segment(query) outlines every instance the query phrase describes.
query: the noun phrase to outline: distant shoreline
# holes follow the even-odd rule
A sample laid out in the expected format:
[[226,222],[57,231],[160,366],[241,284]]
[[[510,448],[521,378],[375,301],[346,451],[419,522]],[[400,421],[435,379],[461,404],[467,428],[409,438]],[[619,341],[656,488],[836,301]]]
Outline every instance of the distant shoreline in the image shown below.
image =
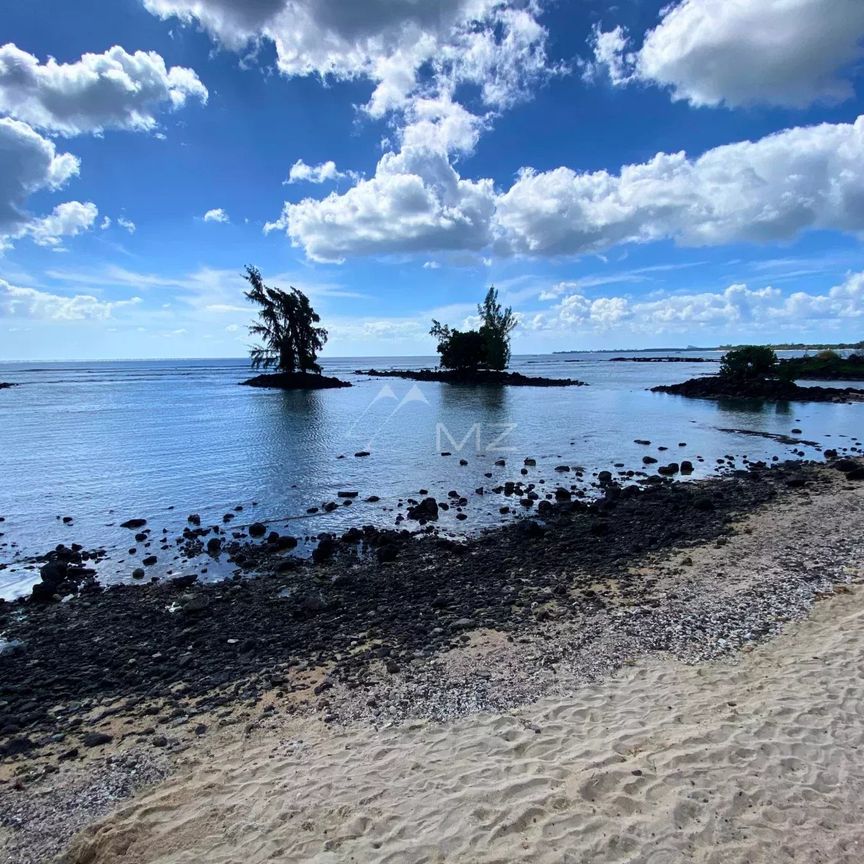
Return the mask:
[[[691,352],[725,352],[740,346],[736,345],[723,345],[711,347],[689,346],[682,348],[660,347],[633,349],[622,348],[610,349],[571,349],[550,352],[554,355],[594,353],[599,354],[620,354],[653,353],[663,352],[671,354],[677,354]],[[864,341],[855,343],[815,344],[796,343],[769,344],[765,346],[777,351],[838,350],[847,350],[864,349]]]

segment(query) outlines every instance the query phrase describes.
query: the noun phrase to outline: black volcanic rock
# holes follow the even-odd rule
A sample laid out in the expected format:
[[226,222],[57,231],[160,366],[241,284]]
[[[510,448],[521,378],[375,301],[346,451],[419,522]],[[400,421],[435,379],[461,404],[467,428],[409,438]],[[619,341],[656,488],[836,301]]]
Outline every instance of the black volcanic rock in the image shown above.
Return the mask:
[[767,379],[745,382],[718,376],[706,376],[687,380],[679,384],[654,386],[650,391],[681,395],[693,398],[747,398],[778,402],[787,401],[847,402],[864,400],[864,390],[849,388],[803,387],[792,382],[778,379]]
[[332,389],[352,386],[351,384],[334,377],[330,377],[318,374],[295,372],[293,373],[276,373],[259,375],[242,382],[242,385],[260,388],[267,388],[287,390],[299,390]]
[[406,370],[357,370],[354,374],[367,375],[374,377],[392,377],[427,382],[436,382],[467,386],[486,385],[533,386],[540,387],[573,386],[589,386],[584,382],[573,379],[562,379],[526,376],[516,372],[485,370],[444,370],[440,369]]

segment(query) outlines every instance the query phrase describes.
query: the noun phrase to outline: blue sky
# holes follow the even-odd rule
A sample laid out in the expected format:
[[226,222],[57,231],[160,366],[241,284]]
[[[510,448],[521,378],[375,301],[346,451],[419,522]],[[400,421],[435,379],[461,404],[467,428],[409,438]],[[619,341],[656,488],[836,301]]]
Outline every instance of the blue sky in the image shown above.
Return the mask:
[[864,339],[864,123],[862,105],[864,6],[859,0],[623,0],[619,3],[512,0],[374,0],[357,5],[330,0],[120,0],[40,1],[5,8],[0,77],[0,360],[234,356],[245,354],[252,311],[243,300],[242,265],[255,263],[269,281],[306,290],[331,333],[326,355],[429,354],[434,347],[426,332],[432,316],[457,326],[470,322],[475,303],[492,282],[520,315],[515,352],[769,341],[842,341]]

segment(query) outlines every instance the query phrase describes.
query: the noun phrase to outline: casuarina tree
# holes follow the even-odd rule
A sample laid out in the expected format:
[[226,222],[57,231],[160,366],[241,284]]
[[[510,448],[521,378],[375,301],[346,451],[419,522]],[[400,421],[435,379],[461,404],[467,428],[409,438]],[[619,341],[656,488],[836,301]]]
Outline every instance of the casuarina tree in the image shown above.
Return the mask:
[[268,286],[264,283],[260,270],[248,265],[244,277],[251,286],[245,293],[246,298],[259,306],[258,321],[249,327],[250,333],[260,338],[263,344],[250,348],[253,368],[275,368],[281,372],[321,372],[316,360],[328,337],[326,329],[319,327],[320,317],[314,310],[305,294],[294,287],[284,290]]
[[517,323],[511,307],[504,309],[498,301],[497,289],[491,285],[484,300],[478,307],[478,313],[482,321],[479,331],[485,342],[485,360],[487,368],[495,370],[505,370],[510,363],[510,335]]

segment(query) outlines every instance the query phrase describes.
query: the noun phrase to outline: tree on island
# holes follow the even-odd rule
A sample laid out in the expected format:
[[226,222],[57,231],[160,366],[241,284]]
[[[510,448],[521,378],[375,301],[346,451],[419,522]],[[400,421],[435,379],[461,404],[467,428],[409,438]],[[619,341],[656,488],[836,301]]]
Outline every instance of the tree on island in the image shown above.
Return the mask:
[[506,369],[510,360],[510,335],[518,322],[510,307],[503,308],[498,300],[497,289],[491,286],[482,303],[478,305],[478,313],[482,323],[478,330],[461,331],[442,324],[433,318],[430,334],[438,340],[437,350],[440,355],[440,363],[444,368],[463,371],[476,371],[480,369],[499,371]]
[[253,368],[274,368],[283,373],[322,373],[317,361],[317,353],[322,349],[328,338],[327,330],[316,325],[320,322],[320,317],[314,310],[305,294],[292,286],[287,291],[265,285],[260,270],[248,265],[244,277],[252,287],[244,293],[246,298],[261,307],[258,313],[259,321],[249,327],[250,333],[261,338],[264,345],[253,346],[250,351]]
[[741,346],[727,352],[722,358],[719,373],[721,377],[743,383],[763,380],[778,373],[778,359],[775,351],[771,347],[754,345],[755,346]]

